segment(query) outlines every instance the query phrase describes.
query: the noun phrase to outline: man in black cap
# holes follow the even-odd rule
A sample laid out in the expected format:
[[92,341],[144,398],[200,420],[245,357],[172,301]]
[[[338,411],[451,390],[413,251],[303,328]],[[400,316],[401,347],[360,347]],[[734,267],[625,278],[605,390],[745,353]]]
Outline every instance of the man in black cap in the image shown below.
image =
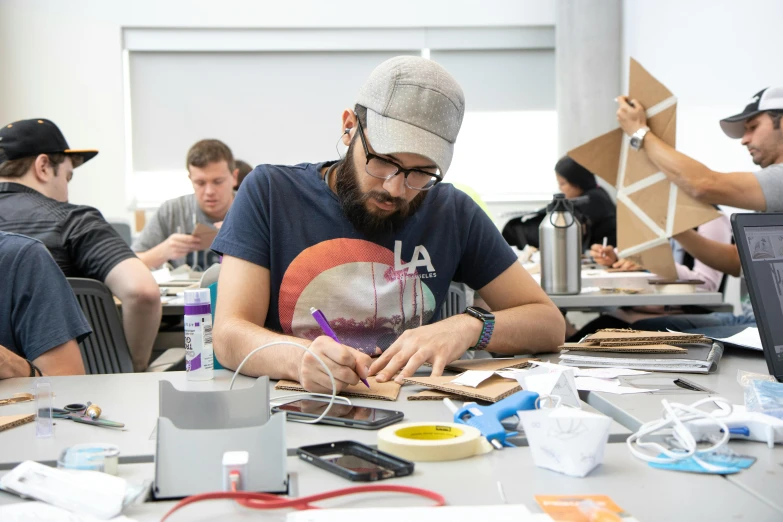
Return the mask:
[[68,183],[73,175],[73,169],[96,156],[97,150],[74,150],[69,147],[62,133],[53,122],[42,118],[14,122],[0,128],[0,230],[33,237],[44,243],[66,277],[81,277],[103,281],[122,302],[125,334],[131,350],[135,371],[142,371],[147,367],[161,318],[161,309],[159,289],[150,272],[95,208],[68,204]]

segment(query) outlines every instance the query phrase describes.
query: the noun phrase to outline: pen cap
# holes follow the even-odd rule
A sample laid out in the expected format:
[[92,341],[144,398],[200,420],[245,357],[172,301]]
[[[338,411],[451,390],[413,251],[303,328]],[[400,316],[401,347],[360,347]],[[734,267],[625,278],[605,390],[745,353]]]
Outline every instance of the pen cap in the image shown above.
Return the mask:
[[209,289],[193,289],[191,290],[185,290],[184,295],[184,303],[187,307],[187,305],[210,305],[210,293]]

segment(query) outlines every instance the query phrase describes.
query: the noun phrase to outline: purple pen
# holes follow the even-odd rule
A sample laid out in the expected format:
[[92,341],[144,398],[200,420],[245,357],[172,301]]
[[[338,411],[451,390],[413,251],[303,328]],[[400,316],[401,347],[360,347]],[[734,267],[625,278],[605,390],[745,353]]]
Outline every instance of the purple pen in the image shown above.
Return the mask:
[[[315,319],[323,333],[331,338],[336,342],[342,344],[336,334],[331,327],[329,323],[323,313],[318,309],[312,306],[310,309],[311,314]],[[361,381],[369,388],[371,388],[367,380],[361,377]]]

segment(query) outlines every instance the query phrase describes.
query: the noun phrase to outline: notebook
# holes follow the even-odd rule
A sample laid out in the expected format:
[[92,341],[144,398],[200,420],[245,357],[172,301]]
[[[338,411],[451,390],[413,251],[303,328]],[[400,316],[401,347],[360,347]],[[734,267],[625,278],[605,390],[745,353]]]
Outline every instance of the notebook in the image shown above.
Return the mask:
[[647,371],[654,371],[684,373],[711,373],[716,370],[723,353],[723,347],[719,342],[710,344],[693,344],[681,345],[688,351],[677,353],[660,353],[596,352],[577,350],[563,351],[560,356],[561,364],[568,366],[583,367],[614,368],[624,368]]

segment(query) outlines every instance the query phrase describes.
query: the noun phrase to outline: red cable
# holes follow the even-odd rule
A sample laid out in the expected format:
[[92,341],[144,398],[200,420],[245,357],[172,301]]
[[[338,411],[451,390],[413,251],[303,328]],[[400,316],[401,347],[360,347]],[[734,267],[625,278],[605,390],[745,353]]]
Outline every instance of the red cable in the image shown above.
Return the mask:
[[430,499],[436,502],[436,506],[442,506],[446,503],[443,496],[433,491],[409,486],[383,485],[367,485],[352,487],[291,499],[272,494],[239,491],[225,492],[217,492],[194,495],[183,499],[164,515],[160,522],[165,521],[172,513],[189,504],[205,500],[224,499],[233,499],[243,506],[254,509],[276,509],[291,508],[301,510],[320,508],[309,503],[358,493],[379,492],[393,492],[409,494]]

